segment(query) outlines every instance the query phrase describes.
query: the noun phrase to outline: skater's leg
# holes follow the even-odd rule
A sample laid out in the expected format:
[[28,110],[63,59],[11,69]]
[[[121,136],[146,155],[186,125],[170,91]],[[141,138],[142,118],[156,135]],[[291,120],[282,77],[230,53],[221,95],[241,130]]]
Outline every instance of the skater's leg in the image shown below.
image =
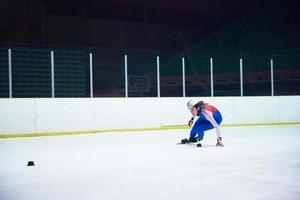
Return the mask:
[[[200,141],[203,140],[204,135],[204,131],[206,131],[214,128],[214,126],[206,119],[204,115],[201,114],[198,119],[195,123],[190,133],[190,138],[188,139],[193,140],[198,134],[198,138]],[[217,111],[214,115],[214,117],[217,123],[220,124],[222,121],[222,117],[220,113],[218,112]]]
[[196,136],[198,132],[197,128],[198,127],[194,125],[190,132],[189,142],[190,141],[192,141]]
[[201,141],[203,140],[204,136],[204,131],[203,131],[200,129],[198,129],[198,140]]
[[215,112],[213,116],[218,125],[220,125],[222,122],[222,116],[220,112],[218,111],[216,112]]
[[203,140],[204,135],[204,131],[210,130],[210,129],[214,128],[212,124],[206,119],[204,115],[200,115],[199,119],[198,119],[194,125],[193,129],[197,129],[194,131],[197,132],[198,136],[198,138],[200,141]]

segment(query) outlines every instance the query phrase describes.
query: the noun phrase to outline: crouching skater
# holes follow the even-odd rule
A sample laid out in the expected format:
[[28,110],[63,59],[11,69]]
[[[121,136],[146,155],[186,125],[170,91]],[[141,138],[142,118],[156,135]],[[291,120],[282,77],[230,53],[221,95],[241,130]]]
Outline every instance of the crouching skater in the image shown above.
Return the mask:
[[[213,106],[203,102],[204,101],[198,101],[191,99],[193,100],[188,101],[187,106],[192,115],[192,117],[189,121],[188,126],[189,124],[189,127],[193,126],[190,132],[190,137],[185,139],[182,139],[181,142],[182,144],[191,143],[198,143],[196,147],[202,147],[201,142],[203,139],[204,135],[204,131],[205,131],[216,128],[217,138],[216,146],[219,147],[224,147],[223,143],[222,142],[221,131],[219,125],[221,124],[222,120],[222,116],[218,109]],[[197,121],[193,125],[194,120],[197,115],[198,117]]]

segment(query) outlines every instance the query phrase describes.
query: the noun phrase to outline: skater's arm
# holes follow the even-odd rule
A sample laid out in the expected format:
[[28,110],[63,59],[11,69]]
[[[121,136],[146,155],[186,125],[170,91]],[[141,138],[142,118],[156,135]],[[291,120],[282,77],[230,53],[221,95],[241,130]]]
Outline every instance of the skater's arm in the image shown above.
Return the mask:
[[203,113],[207,120],[209,120],[216,130],[217,136],[220,137],[221,137],[221,132],[220,128],[218,124],[213,117],[212,112],[205,110],[204,109]]

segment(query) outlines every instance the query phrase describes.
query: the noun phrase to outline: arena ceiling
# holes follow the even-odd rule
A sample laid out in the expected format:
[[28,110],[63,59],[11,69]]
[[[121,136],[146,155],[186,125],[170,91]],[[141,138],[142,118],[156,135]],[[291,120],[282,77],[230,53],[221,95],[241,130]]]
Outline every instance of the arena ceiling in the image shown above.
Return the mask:
[[182,25],[197,26],[204,22],[215,24],[217,20],[219,24],[230,20],[256,5],[259,0],[177,0],[39,0],[41,1],[45,1],[46,10],[47,14],[74,15],[85,17],[93,17],[111,19],[133,21],[139,21],[149,23],[157,23],[175,25]]

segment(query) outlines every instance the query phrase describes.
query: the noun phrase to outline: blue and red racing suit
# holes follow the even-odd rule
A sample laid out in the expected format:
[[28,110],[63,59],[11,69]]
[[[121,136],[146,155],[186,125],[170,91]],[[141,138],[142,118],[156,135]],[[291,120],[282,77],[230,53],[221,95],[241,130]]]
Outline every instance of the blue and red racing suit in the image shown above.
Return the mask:
[[206,110],[212,112],[213,117],[217,124],[220,125],[222,121],[222,116],[221,114],[215,107],[208,104],[205,104],[201,106],[201,108],[200,112],[198,115],[199,117],[195,123],[190,133],[190,140],[193,140],[198,133],[198,139],[201,140],[203,139],[204,135],[204,131],[206,131],[215,128],[211,122],[207,119],[203,113],[203,110]]

